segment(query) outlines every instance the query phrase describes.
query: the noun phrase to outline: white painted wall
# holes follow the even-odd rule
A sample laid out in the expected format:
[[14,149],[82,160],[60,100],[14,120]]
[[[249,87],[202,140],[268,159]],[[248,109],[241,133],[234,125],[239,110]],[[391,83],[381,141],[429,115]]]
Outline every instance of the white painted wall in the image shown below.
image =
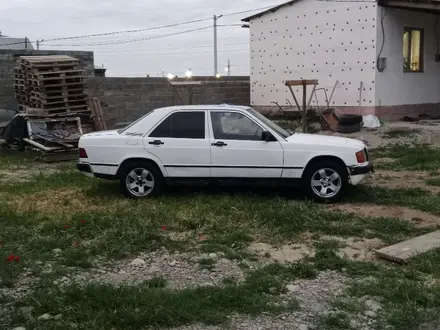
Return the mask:
[[[375,106],[375,88],[376,30],[377,6],[375,2],[337,2],[310,0],[301,0],[291,6],[286,6],[274,13],[268,13],[250,22],[251,54],[251,104],[259,106],[270,106],[272,101],[276,101],[283,105],[287,105],[286,98],[293,101],[287,88],[284,84],[284,80],[307,79],[318,79],[320,88],[324,87],[330,92],[337,79],[339,83],[331,105],[342,106],[357,106],[360,94],[359,87],[363,81],[362,106]],[[325,104],[324,92],[318,92],[320,106]],[[302,94],[298,94],[300,104]]]
[[[383,24],[385,32],[385,42],[381,57],[387,57],[387,68],[381,73],[376,71],[376,85],[375,102],[377,106],[385,106],[411,104],[434,103],[440,102],[440,63],[435,63],[434,58],[436,51],[436,43],[434,31],[435,21],[435,15],[427,13],[410,11],[401,9],[385,8],[379,7],[377,14],[377,52],[379,52],[383,41],[381,25],[381,21],[382,15],[386,14],[383,20]],[[424,73],[403,73],[403,35],[404,27],[424,28]],[[437,29],[440,39],[440,24]]]

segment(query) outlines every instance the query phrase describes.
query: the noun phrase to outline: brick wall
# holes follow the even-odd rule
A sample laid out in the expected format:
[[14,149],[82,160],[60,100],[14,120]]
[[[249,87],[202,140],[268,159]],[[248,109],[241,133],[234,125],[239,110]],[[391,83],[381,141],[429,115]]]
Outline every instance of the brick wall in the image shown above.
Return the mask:
[[56,55],[67,55],[79,59],[82,68],[86,71],[88,76],[93,77],[94,75],[94,59],[93,52],[75,51],[63,51],[41,50],[40,51],[34,50],[12,50],[0,49],[0,108],[5,108],[13,110],[17,109],[17,103],[15,99],[14,91],[13,70],[20,56],[33,56]]
[[[89,79],[89,95],[99,97],[103,106],[106,121],[109,126],[132,121],[156,108],[182,104],[180,99],[182,98],[185,103],[191,102],[190,92],[183,86],[175,86],[175,90],[170,84],[167,78],[110,78],[112,77],[100,78],[97,77]],[[193,77],[192,81],[202,81],[202,85],[193,85],[188,89],[192,91],[192,104],[212,104],[229,103],[239,105],[250,105],[250,88],[249,77],[223,77],[219,79],[211,77]],[[181,78],[176,81],[183,81]]]

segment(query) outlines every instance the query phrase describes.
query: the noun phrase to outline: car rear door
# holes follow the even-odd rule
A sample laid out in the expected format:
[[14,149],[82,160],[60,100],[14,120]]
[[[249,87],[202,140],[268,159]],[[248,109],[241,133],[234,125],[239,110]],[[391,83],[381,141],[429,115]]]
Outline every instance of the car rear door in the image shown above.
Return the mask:
[[207,112],[203,110],[198,110],[190,111],[184,110],[171,113],[154,127],[144,138],[144,146],[147,151],[159,158],[166,170],[170,178],[177,178],[181,177],[190,178],[208,178],[211,176],[210,163],[210,143],[208,131],[207,116]]
[[277,178],[281,177],[283,165],[283,149],[279,141],[275,141],[265,142],[262,138],[262,134],[265,129],[258,123],[249,116],[237,111],[213,110],[209,112],[210,116],[211,168],[211,176],[214,178]]

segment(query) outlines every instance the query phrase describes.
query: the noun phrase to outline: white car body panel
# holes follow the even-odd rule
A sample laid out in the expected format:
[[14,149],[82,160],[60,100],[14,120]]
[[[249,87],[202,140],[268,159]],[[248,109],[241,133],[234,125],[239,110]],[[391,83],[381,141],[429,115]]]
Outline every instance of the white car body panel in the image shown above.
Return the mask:
[[[246,109],[250,108],[227,105],[203,105],[201,106],[178,106],[154,110],[122,131],[114,130],[84,134],[79,141],[79,147],[86,150],[88,157],[79,159],[79,164],[89,165],[93,175],[116,176],[122,163],[130,159],[146,159],[156,162],[164,177],[175,178],[267,178],[300,179],[308,163],[315,157],[329,156],[336,157],[346,164],[348,172],[350,167],[363,167],[369,165],[368,161],[363,164],[357,163],[356,153],[367,148],[363,142],[347,138],[296,133],[285,138]],[[215,111],[228,112],[237,112],[246,116],[262,129],[271,133],[278,141],[224,140],[227,146],[221,147],[211,145],[218,142],[214,137],[210,114]],[[156,146],[149,143],[157,139],[148,136],[165,118],[174,112],[197,111],[205,112],[205,139],[197,139],[159,138],[162,144]],[[350,176],[350,184],[358,184],[366,175],[359,174]]]

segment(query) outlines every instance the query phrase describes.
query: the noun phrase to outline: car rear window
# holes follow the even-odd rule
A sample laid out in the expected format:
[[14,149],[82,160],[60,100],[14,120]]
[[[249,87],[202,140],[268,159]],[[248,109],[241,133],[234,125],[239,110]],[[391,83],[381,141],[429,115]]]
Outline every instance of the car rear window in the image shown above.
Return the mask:
[[205,111],[198,111],[190,112],[184,111],[186,112],[180,112],[174,113],[169,116],[158,125],[149,136],[157,138],[175,138],[198,139],[205,139]]

